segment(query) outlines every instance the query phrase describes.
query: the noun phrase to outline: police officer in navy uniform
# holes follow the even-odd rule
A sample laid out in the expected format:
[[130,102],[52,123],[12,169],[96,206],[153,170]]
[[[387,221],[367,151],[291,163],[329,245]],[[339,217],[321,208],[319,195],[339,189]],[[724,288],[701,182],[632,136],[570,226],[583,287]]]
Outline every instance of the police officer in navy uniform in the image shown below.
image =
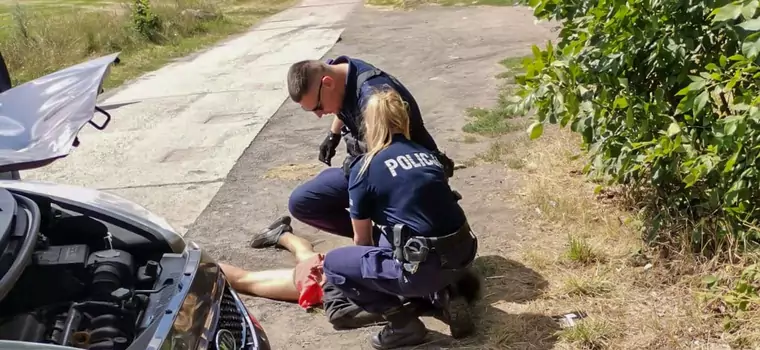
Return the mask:
[[[408,105],[396,91],[385,88],[380,92],[375,92],[368,100],[365,112],[367,153],[353,162],[350,168],[349,187],[350,216],[352,221],[355,245],[334,249],[326,254],[324,264],[325,279],[337,288],[351,301],[368,312],[381,314],[389,323],[370,341],[375,349],[386,349],[423,343],[428,330],[415,313],[402,304],[403,298],[425,298],[457,282],[464,274],[474,259],[477,249],[477,241],[470,229],[464,212],[450,188],[442,165],[431,150],[410,140],[410,118],[407,112]],[[377,229],[383,234],[377,236],[373,234]]]
[[348,212],[348,170],[352,161],[366,151],[363,132],[363,110],[374,87],[386,85],[391,87],[399,93],[409,106],[410,127],[410,136],[413,141],[430,151],[445,168],[447,175],[451,176],[453,172],[453,162],[439,150],[433,138],[425,128],[418,105],[411,93],[393,76],[360,59],[339,56],[335,59],[324,62],[317,60],[306,60],[295,63],[289,69],[287,81],[290,98],[301,105],[303,109],[313,112],[319,117],[328,114],[336,115],[328,132],[319,149],[319,160],[330,166],[341,139],[345,140],[348,156],[343,162],[343,166],[324,170],[314,178],[296,188],[289,197],[289,212],[298,220],[323,231],[347,237],[354,236]]

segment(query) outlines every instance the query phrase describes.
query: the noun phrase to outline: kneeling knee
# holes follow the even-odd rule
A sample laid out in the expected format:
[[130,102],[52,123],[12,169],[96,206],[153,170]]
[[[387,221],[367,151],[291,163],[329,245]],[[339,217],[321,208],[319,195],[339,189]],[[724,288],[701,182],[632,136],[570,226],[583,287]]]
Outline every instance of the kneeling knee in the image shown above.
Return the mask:
[[335,274],[335,272],[334,268],[336,265],[334,254],[331,250],[324,255],[323,266],[323,271],[327,274]]
[[298,217],[303,215],[304,209],[308,202],[306,195],[306,191],[299,186],[291,192],[288,202],[288,209],[292,215]]
[[343,263],[334,253],[334,251],[326,253],[323,262],[323,270],[327,281],[333,284],[337,287],[345,284],[346,280],[344,274],[340,272],[341,267]]

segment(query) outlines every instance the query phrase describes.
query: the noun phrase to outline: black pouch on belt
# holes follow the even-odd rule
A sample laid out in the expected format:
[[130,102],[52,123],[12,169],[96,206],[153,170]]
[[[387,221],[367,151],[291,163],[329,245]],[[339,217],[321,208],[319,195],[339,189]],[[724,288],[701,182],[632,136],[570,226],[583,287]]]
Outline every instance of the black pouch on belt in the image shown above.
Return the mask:
[[442,268],[447,269],[460,269],[465,268],[471,264],[474,260],[477,252],[477,239],[472,232],[467,222],[460,229],[455,232],[445,236],[428,238],[424,237],[416,237],[426,240],[428,245],[440,257]]

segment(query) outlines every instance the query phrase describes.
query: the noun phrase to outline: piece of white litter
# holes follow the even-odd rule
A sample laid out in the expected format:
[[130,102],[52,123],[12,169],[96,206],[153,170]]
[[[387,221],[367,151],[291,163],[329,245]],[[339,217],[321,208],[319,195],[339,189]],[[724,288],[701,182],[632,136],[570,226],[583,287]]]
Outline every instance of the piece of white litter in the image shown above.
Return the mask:
[[651,263],[647,263],[644,267],[644,271],[651,269],[653,266],[653,264]]

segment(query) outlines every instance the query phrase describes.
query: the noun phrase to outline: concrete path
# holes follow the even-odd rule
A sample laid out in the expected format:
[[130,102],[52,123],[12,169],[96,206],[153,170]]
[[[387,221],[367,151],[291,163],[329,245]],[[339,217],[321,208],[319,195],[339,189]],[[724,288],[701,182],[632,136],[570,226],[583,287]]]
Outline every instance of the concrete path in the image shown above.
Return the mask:
[[[553,36],[547,24],[535,25],[530,7],[448,7],[428,6],[412,11],[388,11],[365,6],[352,13],[341,40],[325,56],[331,58],[342,55],[364,59],[393,74],[413,92],[423,113],[425,124],[439,145],[457,161],[462,162],[491,150],[491,139],[467,140],[462,133],[465,109],[472,106],[488,107],[496,102],[498,88],[503,81],[495,77],[505,69],[497,63],[507,56],[520,57],[531,53],[531,44],[545,42]],[[214,259],[252,270],[291,268],[296,264],[293,255],[283,249],[252,249],[247,246],[252,234],[287,212],[288,198],[293,188],[328,167],[318,161],[318,148],[331,121],[302,110],[297,104],[288,102],[283,105],[233,167],[220,190],[185,236],[201,245]],[[519,217],[514,200],[502,190],[519,188],[516,178],[501,161],[458,170],[450,183],[465,196],[461,203],[480,242],[480,256],[475,264],[488,267],[489,276],[485,300],[477,306],[479,335],[461,342],[452,342],[446,326],[431,317],[423,320],[432,331],[428,343],[412,348],[418,350],[461,349],[519,349],[550,350],[554,322],[548,316],[527,312],[515,303],[525,303],[538,295],[537,288],[546,284],[541,277],[515,260],[504,258],[506,251],[534,237],[525,235],[515,219]],[[367,340],[380,327],[371,327],[348,331],[335,331],[320,311],[309,313],[295,304],[254,297],[243,297],[246,304],[267,331],[273,349],[294,350],[355,350],[372,349]],[[352,243],[350,239],[329,235],[293,219],[295,233],[311,242],[317,251],[323,252]],[[345,144],[341,142],[332,167],[340,166],[345,156]],[[520,144],[504,142],[505,147]]]
[[104,132],[87,126],[80,135],[81,145],[70,155],[46,168],[22,173],[22,178],[78,185],[107,190],[135,201],[164,217],[183,234],[205,208],[221,186],[226,176],[239,157],[287,97],[285,82],[287,69],[291,63],[308,58],[320,58],[334,45],[342,33],[345,17],[361,1],[355,0],[305,0],[295,7],[284,11],[262,22],[250,32],[221,44],[214,48],[164,67],[110,94],[100,104],[109,109],[114,119]]

